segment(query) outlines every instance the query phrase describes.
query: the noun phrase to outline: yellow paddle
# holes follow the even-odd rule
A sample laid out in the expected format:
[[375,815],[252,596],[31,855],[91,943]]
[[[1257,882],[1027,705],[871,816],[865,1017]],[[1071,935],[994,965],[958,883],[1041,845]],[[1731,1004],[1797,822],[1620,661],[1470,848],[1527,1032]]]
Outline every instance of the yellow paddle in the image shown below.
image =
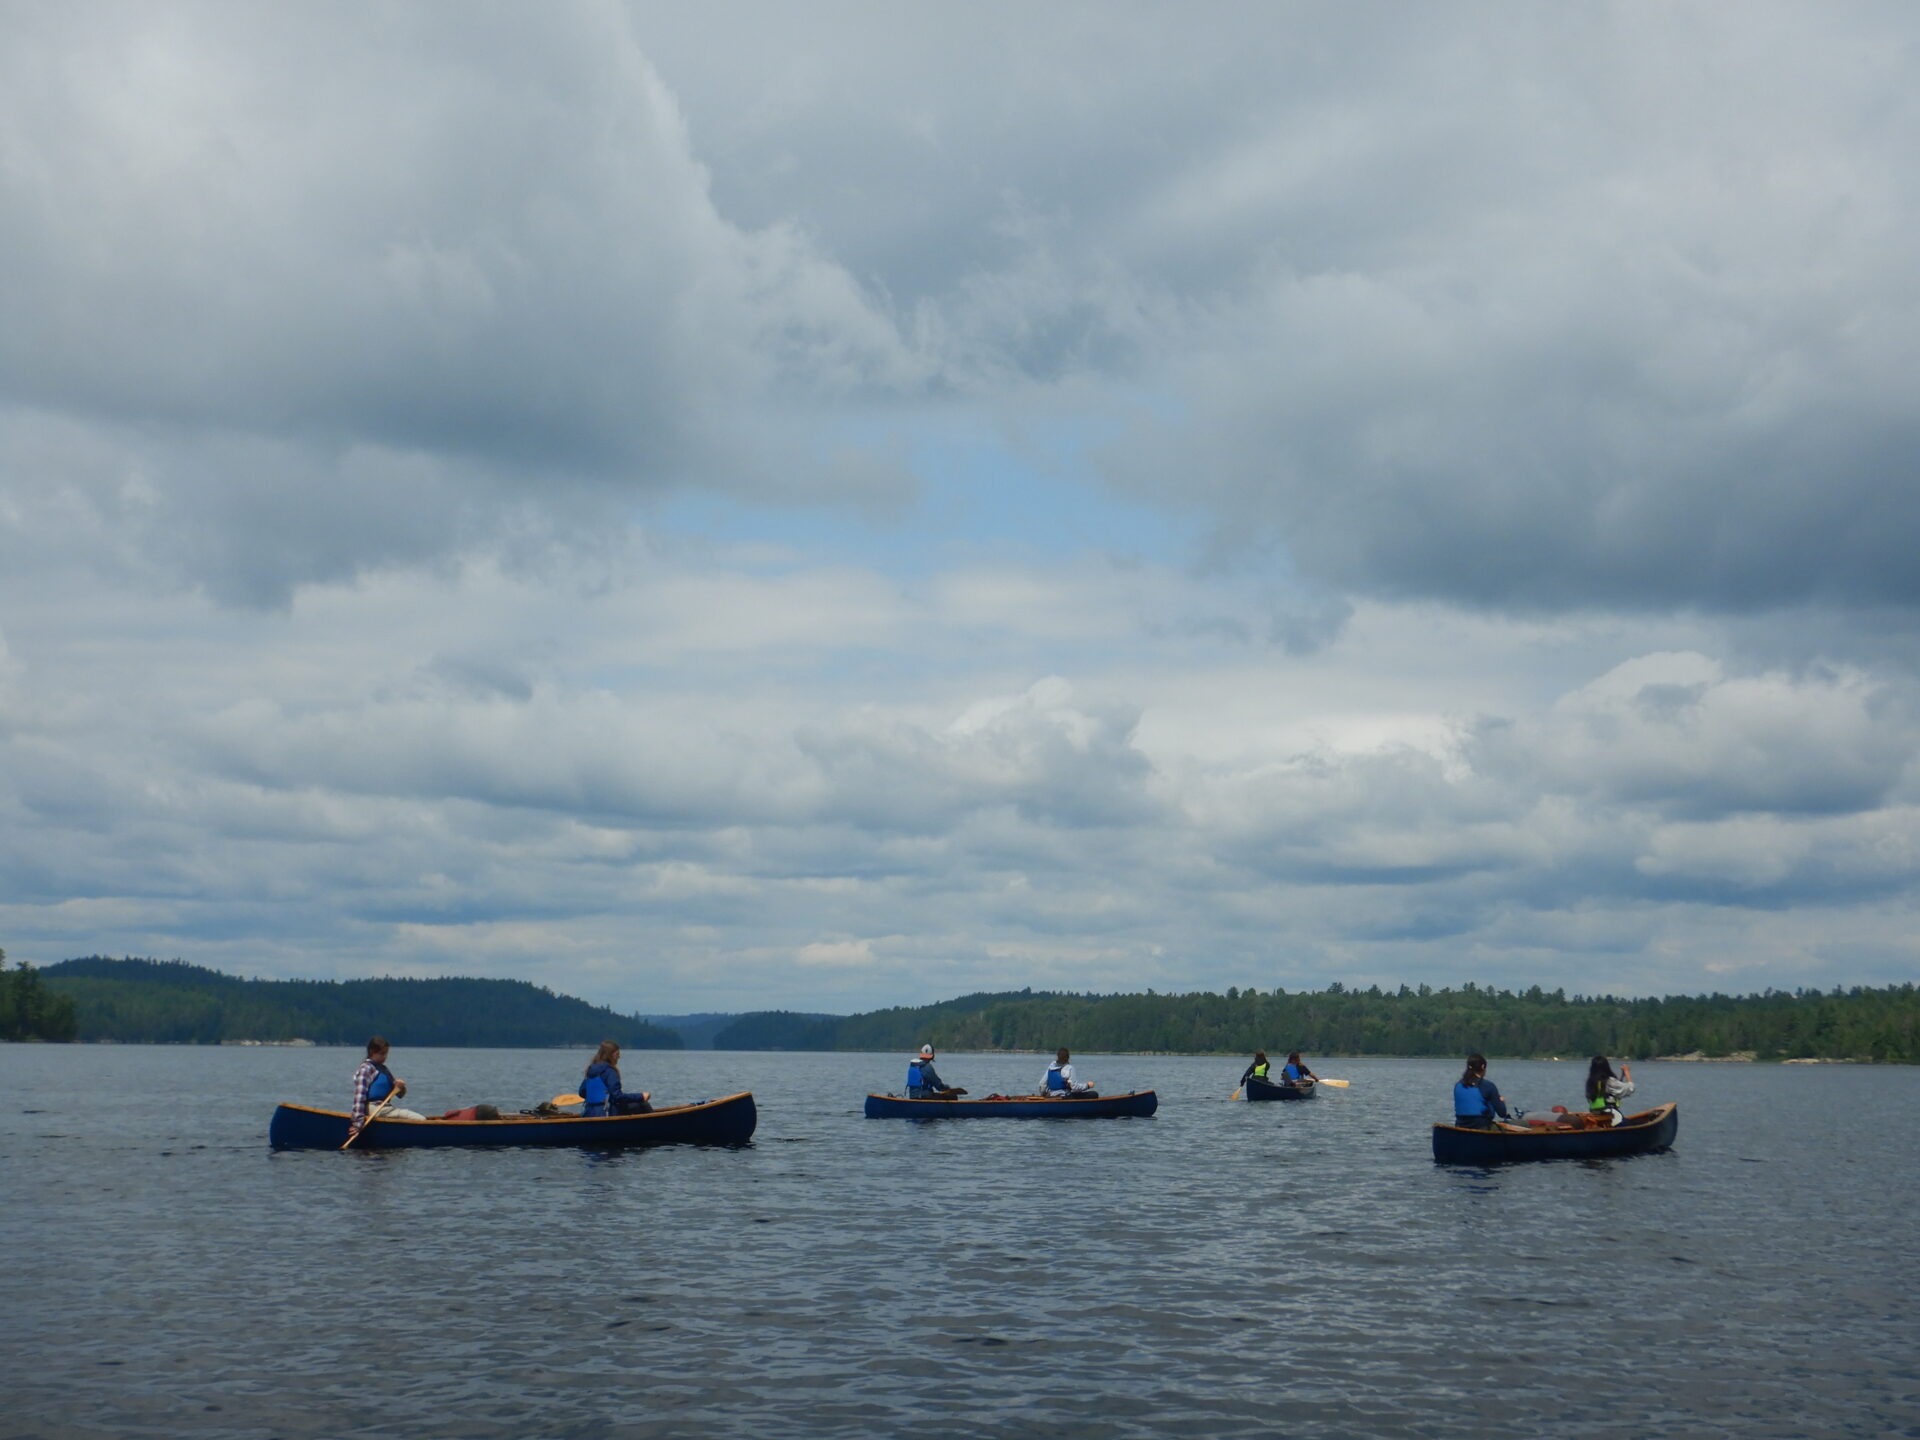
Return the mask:
[[1238,1101],[1241,1095],[1241,1088],[1237,1088],[1229,1097],[1230,1101]]
[[1351,1083],[1349,1080],[1324,1077],[1319,1077],[1318,1083],[1324,1085],[1340,1088],[1349,1088]]
[[563,1094],[554,1096],[549,1103],[555,1107],[585,1103],[584,1097],[579,1094]]

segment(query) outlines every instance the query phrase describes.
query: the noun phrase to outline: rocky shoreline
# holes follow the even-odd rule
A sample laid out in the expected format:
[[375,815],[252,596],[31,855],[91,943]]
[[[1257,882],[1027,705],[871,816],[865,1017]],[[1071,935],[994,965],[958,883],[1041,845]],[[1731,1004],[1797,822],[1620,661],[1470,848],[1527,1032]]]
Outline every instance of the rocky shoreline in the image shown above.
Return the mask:
[[[1709,1055],[1699,1050],[1688,1053],[1648,1057],[1648,1062],[1707,1063],[1755,1063],[1758,1059],[1755,1051],[1739,1051],[1724,1055]],[[1840,1057],[1791,1057],[1782,1059],[1778,1063],[1792,1065],[1826,1065],[1863,1063],[1859,1061]]]

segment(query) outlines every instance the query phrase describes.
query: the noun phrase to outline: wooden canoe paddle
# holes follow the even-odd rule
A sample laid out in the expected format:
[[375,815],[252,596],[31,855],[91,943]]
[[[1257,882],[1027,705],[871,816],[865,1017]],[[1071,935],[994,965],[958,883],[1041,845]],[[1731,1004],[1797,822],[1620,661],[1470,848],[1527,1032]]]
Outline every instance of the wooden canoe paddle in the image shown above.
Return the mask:
[[548,1103],[556,1107],[585,1103],[583,1095],[568,1093],[554,1096]]
[[378,1103],[358,1129],[352,1129],[340,1148],[342,1150],[348,1148],[371,1124],[383,1112],[393,1104],[398,1090],[391,1092]]
[[1235,1091],[1229,1096],[1230,1101],[1235,1101],[1239,1100],[1242,1092],[1242,1088],[1237,1087]]
[[1318,1083],[1338,1088],[1348,1088],[1352,1082],[1344,1079],[1338,1079],[1323,1077],[1319,1077]]

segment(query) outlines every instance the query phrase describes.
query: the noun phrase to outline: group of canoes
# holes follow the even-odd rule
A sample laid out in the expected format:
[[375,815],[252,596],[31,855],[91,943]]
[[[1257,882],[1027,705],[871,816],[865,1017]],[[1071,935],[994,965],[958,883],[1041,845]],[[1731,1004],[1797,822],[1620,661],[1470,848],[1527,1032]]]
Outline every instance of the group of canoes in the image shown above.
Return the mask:
[[[529,1110],[504,1115],[492,1106],[472,1106],[430,1117],[397,1106],[408,1088],[388,1067],[389,1044],[375,1036],[354,1076],[352,1108],[346,1112],[282,1103],[273,1116],[269,1139],[276,1148],[390,1148],[538,1145],[601,1147],[679,1143],[742,1144],[752,1137],[758,1117],[750,1091],[688,1105],[654,1108],[649,1093],[625,1090],[619,1072],[620,1048],[603,1042],[586,1068],[577,1094],[560,1094]],[[1629,1066],[1616,1075],[1604,1057],[1595,1057],[1587,1078],[1587,1109],[1576,1113],[1557,1106],[1545,1115],[1513,1114],[1487,1074],[1485,1057],[1475,1053],[1454,1086],[1455,1121],[1432,1126],[1436,1161],[1481,1164],[1516,1159],[1622,1154],[1667,1148],[1677,1131],[1677,1108],[1670,1104],[1633,1116],[1623,1116],[1618,1102],[1635,1091]],[[863,1111],[868,1118],[1028,1118],[1152,1116],[1159,1103],[1153,1089],[1106,1096],[1075,1072],[1068,1049],[1058,1050],[1034,1093],[967,1098],[968,1090],[947,1085],[934,1069],[935,1049],[927,1043],[908,1061],[904,1094],[868,1094]],[[1231,1099],[1309,1099],[1322,1084],[1345,1089],[1349,1081],[1318,1077],[1294,1051],[1276,1073],[1262,1050],[1247,1068]]]

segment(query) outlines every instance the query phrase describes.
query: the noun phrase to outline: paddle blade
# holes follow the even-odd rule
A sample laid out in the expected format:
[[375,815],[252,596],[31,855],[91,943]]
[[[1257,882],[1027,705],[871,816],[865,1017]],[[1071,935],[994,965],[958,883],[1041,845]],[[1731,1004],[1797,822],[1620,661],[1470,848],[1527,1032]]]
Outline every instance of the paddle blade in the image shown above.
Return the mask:
[[1323,1077],[1320,1077],[1318,1083],[1324,1085],[1340,1088],[1346,1088],[1350,1087],[1351,1082],[1347,1080]]
[[1241,1093],[1241,1088],[1237,1088],[1229,1097],[1230,1101],[1236,1101],[1240,1099]]
[[578,1094],[563,1094],[554,1096],[549,1103],[557,1107],[585,1103],[584,1097]]

